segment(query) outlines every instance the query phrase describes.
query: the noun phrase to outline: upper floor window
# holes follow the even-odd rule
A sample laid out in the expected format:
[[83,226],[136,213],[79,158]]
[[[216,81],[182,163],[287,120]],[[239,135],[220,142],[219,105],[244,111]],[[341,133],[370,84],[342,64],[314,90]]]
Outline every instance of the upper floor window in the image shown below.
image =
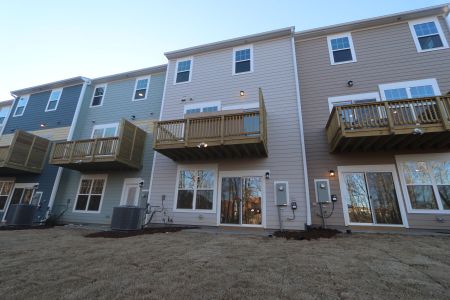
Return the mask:
[[253,47],[249,46],[243,46],[245,47],[234,48],[233,53],[233,74],[237,74],[251,72],[253,71]]
[[177,61],[176,66],[176,68],[175,83],[191,82],[192,65],[192,58],[188,58],[190,59],[185,59]]
[[184,109],[184,113],[187,114],[199,113],[204,112],[215,112],[220,110],[221,105],[220,101],[216,101],[212,102],[206,102],[194,104],[191,104],[185,105]]
[[92,134],[92,138],[98,138],[113,137],[117,135],[118,125],[118,123],[113,123],[109,124],[95,125],[93,128]]
[[356,57],[351,35],[349,32],[344,34],[336,35],[327,37],[329,51],[330,61],[332,65],[345,63],[356,62]]
[[106,85],[100,85],[95,87],[92,100],[91,103],[91,107],[100,106],[102,105],[103,100],[106,90]]
[[0,129],[2,125],[4,125],[6,119],[10,111],[10,107],[9,106],[5,106],[0,109]]
[[56,90],[52,90],[52,91],[49,98],[45,111],[52,111],[56,110],[60,100],[62,92],[62,89],[58,89]]
[[28,94],[27,96],[21,96],[18,101],[17,104],[15,111],[13,116],[15,117],[17,116],[21,116],[23,115],[29,99],[29,98]]
[[431,97],[433,96],[440,95],[440,90],[437,83],[436,79],[422,79],[424,80],[409,81],[386,84],[383,84],[379,86],[382,98],[382,100],[395,100],[411,98]]
[[150,81],[150,78],[148,77],[144,78],[140,78],[136,79],[136,81],[133,99],[134,101],[139,100],[144,100],[147,98],[147,94]]
[[448,48],[448,45],[440,25],[437,18],[428,18],[409,22],[410,29],[418,52],[422,52],[440,49]]

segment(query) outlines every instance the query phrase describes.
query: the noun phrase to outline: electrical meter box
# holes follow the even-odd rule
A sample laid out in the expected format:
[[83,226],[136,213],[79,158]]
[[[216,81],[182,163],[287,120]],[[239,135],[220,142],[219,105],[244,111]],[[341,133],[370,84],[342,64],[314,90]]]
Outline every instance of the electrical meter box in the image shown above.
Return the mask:
[[287,206],[288,202],[288,183],[286,182],[275,182],[275,197],[276,205],[279,206]]
[[330,193],[329,182],[326,180],[316,180],[315,183],[317,202],[320,203],[329,203],[331,202]]

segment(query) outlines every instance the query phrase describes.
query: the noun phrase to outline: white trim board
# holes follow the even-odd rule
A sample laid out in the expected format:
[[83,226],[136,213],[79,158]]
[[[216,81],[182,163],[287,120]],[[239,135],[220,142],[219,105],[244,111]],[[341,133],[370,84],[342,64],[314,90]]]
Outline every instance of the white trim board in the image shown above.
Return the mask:
[[407,81],[397,82],[391,83],[379,84],[379,89],[382,101],[387,101],[385,93],[386,90],[403,88],[407,90],[406,91],[408,98],[412,98],[410,90],[411,87],[430,85],[431,85],[436,96],[437,95],[441,95],[441,93],[437,80],[434,78],[430,78],[426,79],[423,79]]
[[[327,41],[329,56],[331,66],[332,65],[337,65],[351,63],[357,62],[355,51],[351,34],[350,32],[346,32],[344,33],[329,35],[327,37]],[[336,51],[348,49],[346,48],[334,50],[332,49],[331,40],[341,38],[345,38],[343,37],[347,37],[349,41],[350,51],[352,56],[352,60],[345,61],[341,62],[334,62],[334,57],[333,52]]]
[[[132,101],[142,101],[147,99],[148,98],[150,82],[151,82],[151,75],[147,75],[149,76],[144,76],[136,78],[135,80],[135,84],[132,96]],[[147,82],[145,96],[144,98],[136,99],[135,100],[135,95],[137,88],[137,87],[139,80],[145,80],[145,79],[149,80]]]
[[[192,80],[192,75],[194,60],[193,61],[193,56],[189,56],[191,57],[186,57],[177,59],[175,63],[174,77],[173,81],[173,85],[176,85],[190,83]],[[176,82],[177,78],[178,70],[178,64],[181,62],[188,61],[190,60],[189,79],[186,81],[180,82]],[[167,81],[166,82],[167,84]]]
[[[412,37],[418,53],[434,51],[449,48],[449,46],[445,35],[442,29],[439,21],[437,17],[429,17],[427,18],[418,19],[411,21],[408,22]],[[427,23],[430,22],[434,22],[435,25],[443,45],[442,47],[433,48],[429,49],[422,49],[421,44],[420,46],[419,38],[416,33],[414,26],[420,24]]]
[[[239,75],[253,73],[254,69],[254,58],[253,44],[249,44],[247,45],[236,47],[234,47],[232,53],[232,63],[233,61],[232,70],[232,75]],[[236,73],[235,71],[236,67],[236,57],[235,53],[238,51],[245,50],[248,49],[250,50],[250,70],[245,72]]]
[[[51,91],[48,101],[46,106],[45,111],[46,112],[56,111],[59,105],[60,100],[63,92],[63,88],[58,88],[60,89],[55,89]],[[49,105],[51,101],[56,101],[56,105],[55,108],[51,109],[49,109]],[[59,96],[55,99],[52,100],[52,97],[53,93],[57,93],[55,92],[59,92]]]
[[[402,227],[409,228],[409,225],[404,203],[400,186],[399,179],[396,168],[394,164],[386,164],[382,165],[363,165],[341,166],[337,167],[338,171],[340,191],[345,224],[345,226],[372,226],[395,227]],[[354,223],[350,222],[347,203],[347,195],[346,188],[342,174],[351,172],[359,172],[363,173],[368,172],[391,172],[392,174],[395,189],[400,212],[402,219],[402,224],[384,224],[362,223]]]
[[[89,104],[89,108],[98,107],[104,106],[103,105],[105,98],[108,85],[107,83],[105,83],[101,84],[95,85],[93,91],[91,99]],[[99,105],[93,105],[92,106],[95,95],[95,92],[97,88],[103,87],[104,88],[102,97],[101,101]]]

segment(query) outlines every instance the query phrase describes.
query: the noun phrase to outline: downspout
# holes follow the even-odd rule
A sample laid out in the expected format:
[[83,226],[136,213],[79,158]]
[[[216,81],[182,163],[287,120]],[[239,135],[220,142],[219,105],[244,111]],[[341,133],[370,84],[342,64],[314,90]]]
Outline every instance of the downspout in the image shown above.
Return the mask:
[[[153,182],[155,166],[156,164],[156,160],[158,153],[154,151],[152,163],[151,175],[150,176],[149,190],[147,202],[149,208],[150,202],[152,191]],[[163,109],[165,101],[166,89],[168,81],[169,70],[169,66],[170,60],[167,64],[166,73],[163,92],[161,105],[159,119],[157,119],[161,122],[162,118]],[[149,212],[147,209],[146,213],[146,217],[145,222],[146,225],[149,221]],[[155,136],[152,137],[155,138]]]
[[[73,137],[81,109],[82,104],[86,90],[87,86],[91,84],[91,80],[87,78],[83,78],[84,83],[83,84],[77,104],[73,119],[71,125],[70,129],[68,134],[67,141],[72,141]],[[62,167],[58,167],[58,169],[48,205],[48,209],[46,218],[47,220],[50,215],[59,186],[60,180],[62,175],[63,169]]]
[[295,28],[292,28],[291,41],[292,53],[294,69],[294,73],[296,85],[297,101],[298,112],[298,116],[300,132],[300,145],[302,154],[303,166],[304,181],[305,187],[306,207],[307,213],[307,220],[306,225],[309,226],[311,225],[311,220],[310,199],[309,186],[307,164],[305,149],[304,134],[302,111],[301,107],[300,90],[300,85],[298,73],[296,54],[295,47],[295,42],[294,38]]

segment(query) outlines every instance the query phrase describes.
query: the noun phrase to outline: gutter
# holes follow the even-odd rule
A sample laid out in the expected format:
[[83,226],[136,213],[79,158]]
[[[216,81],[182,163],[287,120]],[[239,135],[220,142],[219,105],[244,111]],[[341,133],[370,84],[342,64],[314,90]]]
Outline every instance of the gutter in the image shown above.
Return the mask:
[[302,154],[303,166],[304,181],[305,187],[306,207],[307,217],[306,225],[310,227],[311,223],[310,197],[308,174],[306,157],[304,137],[304,131],[302,114],[300,92],[300,83],[298,73],[297,63],[296,56],[294,34],[294,29],[291,36],[292,53],[294,68],[294,73],[296,89],[297,98],[298,116],[300,132],[300,145]]
[[[68,134],[67,141],[72,141],[73,137],[81,109],[82,104],[85,94],[87,86],[91,84],[91,80],[83,77],[82,79],[84,82],[80,94],[75,111],[70,129]],[[46,219],[49,217],[54,203],[63,171],[63,167],[58,167],[57,175],[56,176],[48,205],[48,209]]]

